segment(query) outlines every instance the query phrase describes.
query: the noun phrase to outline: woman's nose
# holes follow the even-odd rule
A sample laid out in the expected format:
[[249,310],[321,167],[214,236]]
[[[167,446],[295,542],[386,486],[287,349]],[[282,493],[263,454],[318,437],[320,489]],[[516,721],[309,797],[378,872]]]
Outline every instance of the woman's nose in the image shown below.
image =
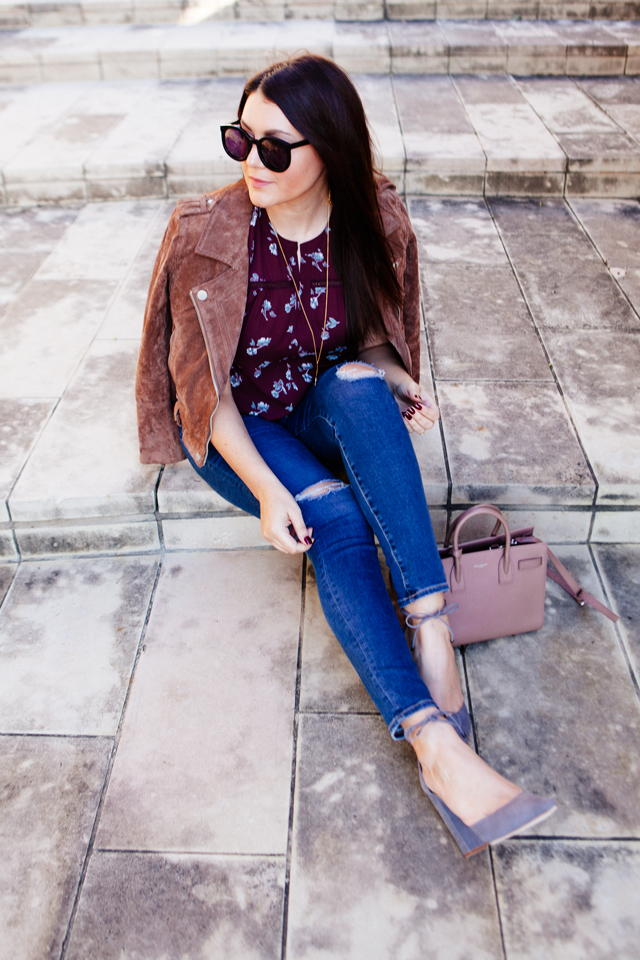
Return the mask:
[[265,167],[262,161],[260,158],[256,144],[252,144],[250,152],[245,162],[252,167]]

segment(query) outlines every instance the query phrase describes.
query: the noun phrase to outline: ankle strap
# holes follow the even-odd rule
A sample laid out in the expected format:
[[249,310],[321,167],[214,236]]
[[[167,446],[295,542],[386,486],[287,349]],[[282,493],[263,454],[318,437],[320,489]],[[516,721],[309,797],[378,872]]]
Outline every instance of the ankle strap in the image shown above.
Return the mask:
[[[416,632],[422,624],[432,619],[441,619],[442,617],[459,609],[459,604],[455,603],[451,603],[442,607],[438,612],[422,614],[412,613],[406,615],[405,622],[407,627],[413,631],[412,644],[412,649],[416,648],[415,647]],[[454,633],[450,625],[443,620],[443,624],[447,627],[450,633],[450,637],[452,644],[454,641]]]
[[437,709],[437,711],[428,715],[413,725],[404,730],[404,738],[410,743],[416,740],[420,735],[427,724],[433,721],[443,720],[453,726],[456,731],[464,740],[464,732],[456,714]]

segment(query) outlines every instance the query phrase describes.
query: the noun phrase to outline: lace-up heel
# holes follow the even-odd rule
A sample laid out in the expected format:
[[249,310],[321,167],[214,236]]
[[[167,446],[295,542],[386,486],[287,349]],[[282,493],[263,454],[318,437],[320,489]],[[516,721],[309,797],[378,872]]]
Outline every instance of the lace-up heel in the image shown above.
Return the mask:
[[[416,633],[421,625],[429,620],[438,619],[449,629],[451,643],[454,643],[454,633],[449,623],[441,618],[458,609],[459,604],[449,604],[434,613],[421,614],[413,613],[406,615],[405,620],[407,630],[411,632],[411,649],[415,650]],[[469,745],[471,732],[471,720],[465,702],[457,712],[449,715],[456,720],[454,727],[463,741]]]
[[[426,793],[443,820],[464,856],[468,858],[482,851],[488,844],[496,844],[518,833],[539,823],[551,815],[557,808],[555,803],[548,798],[533,794],[524,791],[489,815],[469,826],[453,813],[441,799],[429,789],[425,782],[420,762],[418,761],[419,776],[422,789]],[[429,722],[441,720],[449,722],[459,734],[458,724],[455,719],[456,715],[438,710],[405,730],[404,737],[410,743],[416,740]]]

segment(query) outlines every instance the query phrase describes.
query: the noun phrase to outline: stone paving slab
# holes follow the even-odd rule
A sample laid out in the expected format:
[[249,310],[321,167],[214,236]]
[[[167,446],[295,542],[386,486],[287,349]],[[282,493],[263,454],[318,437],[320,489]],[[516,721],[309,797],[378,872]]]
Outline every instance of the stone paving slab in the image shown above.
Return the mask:
[[[613,624],[587,606],[581,607],[554,583],[548,583],[544,627],[536,633],[467,646],[465,656],[479,752],[492,765],[530,791],[552,796],[558,801],[558,813],[534,830],[542,836],[606,838],[637,837],[640,829],[640,811],[636,802],[640,785],[640,770],[636,760],[640,712],[637,694]],[[603,596],[587,547],[558,547],[558,555],[582,586],[599,599]],[[531,698],[521,696],[524,689],[531,691]]]
[[391,957],[464,960],[469,954],[469,945],[473,943],[473,956],[485,960],[503,957],[488,854],[483,853],[465,862],[420,788],[413,753],[407,744],[394,744],[380,718],[348,715],[326,717],[305,715],[300,724],[288,920],[287,960],[312,956],[328,958],[386,960]]
[[563,960],[568,957],[596,960],[606,956],[627,960],[635,960],[640,930],[637,908],[637,892],[640,882],[640,850],[635,842],[616,842],[604,843],[565,841],[553,843],[520,841],[506,844],[495,851],[494,860],[506,955],[512,960]]
[[100,738],[19,737],[0,736],[0,801],[2,812],[0,831],[0,925],[2,931],[0,954],[3,960],[36,960],[59,956],[75,898],[79,878],[105,777],[112,740]]
[[611,545],[595,547],[594,553],[598,568],[610,597],[614,598],[616,612],[620,614],[619,629],[626,651],[635,674],[636,680],[640,678],[640,549],[636,546],[625,546]]
[[[448,958],[495,957],[523,958],[633,956],[636,937],[638,696],[624,655],[637,647],[637,547],[597,547],[597,563],[608,584],[608,600],[624,617],[617,627],[549,583],[545,628],[535,634],[478,644],[457,652],[482,755],[527,787],[557,794],[561,810],[533,837],[524,837],[465,862],[420,788],[409,745],[393,742],[320,617],[311,574],[306,577],[305,620],[301,622],[301,562],[269,551],[167,556],[132,685],[104,808],[98,806],[114,741],[109,737],[0,735],[0,782],[12,784],[0,797],[1,959],[57,957],[67,932],[66,959],[114,960],[123,954],[150,959],[219,957],[235,960],[314,956],[335,960],[366,957]],[[559,551],[569,568],[590,591],[602,596],[592,558],[585,546]],[[63,567],[75,575],[114,561],[73,561]],[[24,563],[18,567],[18,583],[53,564]],[[278,819],[279,851],[265,851],[263,841]],[[49,620],[69,625],[77,611],[49,610]],[[241,850],[222,849],[234,829],[244,838]],[[296,658],[301,666],[301,697],[295,725]],[[242,718],[237,703],[260,704],[260,724],[251,710]],[[271,750],[279,739],[286,792]],[[33,644],[23,651],[34,665],[40,663],[41,649]],[[128,766],[134,790],[125,795],[121,773]],[[100,818],[95,845],[88,842],[96,812]],[[109,620],[112,644],[119,635],[118,620]],[[149,562],[146,558],[128,558],[120,567]],[[280,952],[284,918],[288,931],[285,951]],[[88,869],[79,889],[83,860],[88,853]],[[577,719],[588,714],[597,719],[587,727]],[[295,793],[289,792],[295,751]],[[90,589],[98,596],[101,584],[91,577]],[[122,606],[130,616],[138,600]]]
[[65,560],[22,564],[0,611],[0,730],[4,733],[36,733],[72,735],[113,736],[117,729],[156,572],[157,558],[106,558],[91,560]]
[[65,960],[120,960],[123,956],[157,960],[183,960],[224,957],[233,960],[278,960],[281,955],[284,867],[283,858],[232,857],[174,854],[127,854],[100,851],[92,857]]
[[301,561],[268,551],[170,555],[165,559],[143,648],[134,679],[96,843],[102,849],[239,854],[282,855],[286,853],[292,758],[292,734],[300,610]]
[[590,25],[547,20],[542,31],[527,21],[513,21],[505,31],[500,20],[476,19],[441,19],[433,23],[408,22],[399,27],[388,21],[344,23],[331,20],[280,19],[276,22],[216,21],[187,25],[154,25],[122,24],[98,26],[29,27],[3,33],[0,49],[0,83],[133,79],[167,79],[176,77],[242,75],[261,69],[271,59],[303,48],[332,58],[350,72],[415,72],[416,66],[408,63],[416,57],[423,72],[462,74],[499,73],[516,70],[575,76],[638,74],[640,70],[640,22]]

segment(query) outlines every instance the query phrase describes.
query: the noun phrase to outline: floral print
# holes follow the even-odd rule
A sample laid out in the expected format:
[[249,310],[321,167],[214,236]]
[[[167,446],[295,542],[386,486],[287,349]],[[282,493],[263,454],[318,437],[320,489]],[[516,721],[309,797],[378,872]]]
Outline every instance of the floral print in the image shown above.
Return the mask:
[[[273,229],[264,210],[254,207],[249,234],[249,284],[244,321],[230,377],[234,398],[240,412],[273,420],[282,418],[293,410],[315,378],[316,365],[313,339],[301,308]],[[342,287],[330,260],[329,279],[329,304],[326,327],[323,333],[325,314],[326,234],[324,230],[317,238],[301,244],[280,237],[280,242],[296,283],[315,336],[316,350],[322,345],[320,371],[348,359]]]

